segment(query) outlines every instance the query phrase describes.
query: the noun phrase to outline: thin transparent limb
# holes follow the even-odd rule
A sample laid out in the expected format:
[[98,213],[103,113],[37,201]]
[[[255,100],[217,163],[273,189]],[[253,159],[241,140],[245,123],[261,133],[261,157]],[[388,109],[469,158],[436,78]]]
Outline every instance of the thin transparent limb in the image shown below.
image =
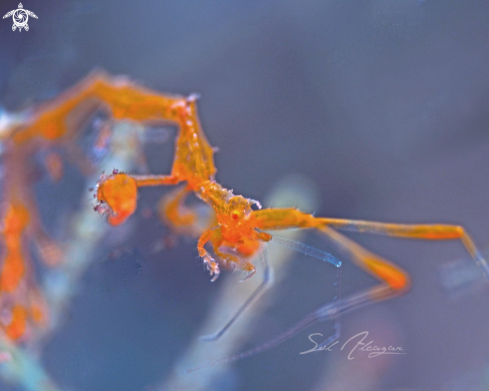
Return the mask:
[[[342,314],[379,301],[386,300],[404,294],[410,287],[410,279],[408,274],[400,268],[366,249],[327,226],[315,223],[311,215],[310,226],[318,229],[342,251],[352,258],[353,262],[373,276],[383,282],[371,288],[343,299],[338,298],[340,294],[339,277],[339,266],[336,299],[308,315],[285,332],[265,343],[247,351],[228,358],[215,361],[201,367],[191,368],[188,372],[218,364],[236,361],[274,347],[280,344],[316,322],[335,319],[335,333],[318,347],[325,347],[331,344],[339,337],[340,329],[339,317]],[[293,222],[293,217],[289,216],[288,220],[292,228],[297,228],[297,224]],[[281,225],[280,229],[286,228]],[[282,210],[279,213],[283,216]]]
[[256,288],[248,298],[241,306],[238,310],[226,324],[220,329],[215,333],[209,335],[203,336],[200,339],[207,342],[214,341],[221,337],[231,326],[245,310],[249,307],[252,302],[268,288],[272,281],[272,273],[268,259],[268,254],[265,246],[262,246],[259,256],[261,262],[263,266],[263,279],[259,286]]
[[[263,248],[260,254],[260,260],[262,261],[264,268],[264,275],[262,283],[258,287],[250,296],[231,319],[217,332],[213,334],[201,337],[201,340],[206,341],[214,341],[221,337],[226,330],[230,327],[241,314],[251,303],[258,296],[269,286],[271,270],[269,264],[265,246]],[[272,235],[271,243],[272,242],[288,248],[316,258],[323,261],[330,263],[339,268],[341,265],[341,261],[340,261],[330,254],[305,244],[301,242],[286,238],[276,235]],[[340,282],[338,277],[336,282],[337,290],[335,300],[339,295],[339,290]],[[335,329],[339,329],[339,321],[334,323],[336,324]]]
[[[400,295],[406,291],[409,287],[409,278],[407,274],[401,274],[401,269],[394,267],[395,271],[391,270],[390,264],[380,258],[337,232],[327,227],[325,227],[320,230],[343,251],[351,257],[355,264],[359,265],[363,268],[367,265],[372,268],[375,264],[379,266],[376,274],[370,273],[378,278],[385,276],[383,283],[361,292],[350,296],[344,299],[339,299],[340,293],[340,280],[338,276],[336,300],[318,309],[304,318],[284,333],[265,343],[248,351],[219,362],[226,362],[235,361],[250,356],[254,354],[271,348],[285,341],[298,333],[307,327],[319,321],[323,321],[331,319],[335,319],[335,333],[318,347],[325,347],[334,342],[335,337],[339,336],[339,316],[344,313],[357,309],[363,306]],[[378,271],[384,267],[389,273]],[[395,282],[399,279],[403,279],[404,283]],[[392,273],[392,276],[387,277],[386,275]],[[391,278],[397,274],[396,278]],[[340,273],[340,267],[337,272]]]
[[[343,299],[337,300],[319,308],[305,317],[280,335],[270,340],[247,351],[225,358],[213,361],[205,365],[189,369],[184,373],[188,373],[216,365],[238,361],[256,354],[273,348],[277,346],[296,335],[308,327],[320,321],[326,321],[331,319],[335,319],[335,326],[334,333],[317,347],[318,350],[325,348],[335,342],[340,337],[340,322],[338,321],[341,315],[376,302],[381,298],[385,299],[397,296],[396,292],[391,289],[387,284],[381,284]],[[342,268],[338,268],[339,273]]]
[[270,340],[247,351],[225,358],[213,361],[205,365],[192,368],[185,371],[187,373],[221,364],[234,362],[243,359],[272,348],[284,342],[318,321],[324,321],[332,319],[335,321],[333,334],[317,347],[327,347],[339,339],[341,327],[340,319],[340,315],[372,302],[371,293],[379,290],[379,287],[375,287],[356,295],[353,295],[345,299],[340,299],[341,266],[337,268],[336,296],[333,301],[319,308],[305,317],[287,330],[281,334]]

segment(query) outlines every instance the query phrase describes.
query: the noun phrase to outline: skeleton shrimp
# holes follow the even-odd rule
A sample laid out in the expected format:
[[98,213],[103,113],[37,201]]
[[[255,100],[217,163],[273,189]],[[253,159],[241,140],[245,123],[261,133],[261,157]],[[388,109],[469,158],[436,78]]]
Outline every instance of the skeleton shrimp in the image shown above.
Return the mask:
[[[338,267],[342,264],[329,254],[297,242],[272,235],[269,231],[292,229],[315,229],[353,261],[359,267],[379,281],[377,285],[320,307],[286,332],[268,343],[231,359],[238,359],[278,344],[314,322],[337,318],[341,314],[365,305],[400,296],[410,290],[411,282],[409,274],[397,265],[366,249],[338,231],[378,234],[401,238],[435,240],[460,240],[485,276],[489,278],[489,267],[463,226],[435,224],[402,224],[323,217],[317,217],[294,208],[262,209],[258,201],[234,194],[215,180],[216,169],[213,159],[214,150],[210,145],[203,131],[197,114],[196,95],[185,97],[165,95],[138,85],[125,78],[113,77],[101,72],[92,74],[44,109],[31,126],[16,134],[17,139],[28,136],[33,129],[42,128],[44,134],[58,137],[66,132],[65,117],[71,110],[87,101],[97,101],[115,121],[123,119],[146,123],[164,121],[178,126],[173,164],[169,175],[133,175],[115,170],[109,175],[102,175],[96,186],[95,197],[97,201],[96,211],[106,214],[111,225],[123,224],[136,211],[139,188],[149,186],[164,186],[184,184],[168,195],[164,204],[165,223],[178,232],[189,233],[199,232],[197,211],[184,203],[191,192],[212,208],[214,214],[197,243],[198,253],[214,281],[219,277],[221,265],[245,272],[248,279],[257,271],[252,261],[254,255],[260,254],[263,243],[274,242],[323,260]],[[265,262],[264,281],[219,331],[205,339],[214,340],[220,337],[270,281],[268,267]],[[339,336],[334,335],[319,346],[326,346]],[[205,248],[207,243],[212,248],[215,258]]]

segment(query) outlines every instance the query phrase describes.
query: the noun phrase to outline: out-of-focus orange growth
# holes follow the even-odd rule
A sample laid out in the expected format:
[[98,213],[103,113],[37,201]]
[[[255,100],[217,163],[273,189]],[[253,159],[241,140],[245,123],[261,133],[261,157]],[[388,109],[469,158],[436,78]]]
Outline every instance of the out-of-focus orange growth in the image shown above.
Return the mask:
[[25,273],[25,269],[24,258],[22,252],[22,234],[30,220],[29,213],[26,207],[20,203],[9,205],[3,221],[3,233],[5,248],[6,249],[0,276],[0,292],[13,292],[18,286]]
[[21,253],[20,250],[13,252],[11,250],[7,250],[7,254],[5,258],[4,257],[4,262],[0,277],[0,290],[3,292],[13,292],[17,288],[25,273],[25,269],[24,260]]
[[45,320],[45,315],[42,307],[38,304],[32,304],[30,308],[30,315],[35,322],[38,323],[44,323],[46,319]]
[[61,248],[54,241],[49,238],[45,237],[41,237],[37,239],[38,251],[44,264],[50,267],[54,267],[60,264],[62,260],[63,256],[63,252]]
[[51,178],[54,182],[59,182],[61,179],[63,175],[63,165],[62,160],[59,154],[54,152],[50,152],[46,157],[45,164],[46,164],[46,168]]
[[99,202],[108,204],[110,210],[108,216],[108,222],[112,225],[118,225],[124,222],[135,211],[137,204],[137,187],[136,180],[129,176],[123,173],[117,173],[107,178],[98,185],[97,194],[97,198]]
[[29,211],[22,203],[18,202],[13,202],[8,208],[4,218],[3,225],[3,233],[6,238],[14,240],[19,237],[29,222],[30,218]]
[[47,309],[47,305],[43,297],[39,291],[34,288],[29,293],[29,298],[28,305],[25,307],[28,308],[28,319],[32,320],[37,326],[44,326],[48,323],[49,319],[49,312]]
[[12,318],[10,323],[5,328],[5,332],[8,337],[13,340],[17,340],[24,335],[26,328],[27,315],[27,311],[24,306],[18,304],[13,307],[12,312]]

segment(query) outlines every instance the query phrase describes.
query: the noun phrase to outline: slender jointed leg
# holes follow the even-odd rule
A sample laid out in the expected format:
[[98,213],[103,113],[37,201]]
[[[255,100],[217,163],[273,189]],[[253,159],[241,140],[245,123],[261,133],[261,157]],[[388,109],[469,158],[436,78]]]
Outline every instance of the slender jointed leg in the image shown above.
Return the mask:
[[186,181],[193,185],[198,186],[199,181],[212,179],[216,171],[213,159],[214,150],[209,144],[200,124],[197,113],[196,96],[182,97],[165,95],[137,85],[122,77],[112,77],[102,72],[95,72],[84,80],[55,99],[39,106],[32,116],[32,120],[20,126],[13,132],[12,140],[16,145],[24,144],[36,138],[40,138],[49,141],[67,140],[73,138],[78,128],[73,125],[73,116],[83,110],[83,117],[87,116],[87,112],[99,107],[104,107],[115,120],[123,119],[144,122],[164,121],[178,125],[179,131],[176,142],[175,154],[171,176],[175,182]]
[[489,275],[489,268],[471,238],[465,231],[463,227],[447,225],[426,225],[394,224],[374,222],[340,219],[318,218],[294,209],[267,209],[254,212],[257,228],[265,230],[273,230],[293,228],[314,228],[323,232],[349,254],[357,265],[376,278],[386,283],[394,290],[404,290],[409,288],[409,279],[407,273],[397,266],[368,251],[359,245],[333,230],[337,229],[353,231],[364,233],[374,233],[405,238],[433,240],[443,240],[460,239],[469,253],[487,276]]
[[[335,297],[333,301],[315,311],[314,313],[310,314],[288,330],[269,341],[252,349],[227,358],[216,360],[205,365],[189,369],[186,373],[222,363],[228,363],[242,359],[271,348],[281,343],[290,338],[308,326],[318,321],[332,319],[334,320],[334,327],[333,334],[319,346],[327,347],[339,339],[341,325],[340,322],[340,315],[343,311],[338,309],[344,307],[347,300],[340,299],[341,265],[343,263],[330,254],[297,241],[275,235],[271,236],[270,241],[277,244],[302,253],[307,256],[311,256],[325,262],[330,263],[336,267]],[[245,303],[225,326],[213,335],[204,337],[206,341],[213,341],[222,335],[251,302],[260,292],[255,291]],[[327,316],[321,316],[326,312],[321,309],[328,309]],[[258,289],[260,289],[265,284],[265,280]]]
[[386,235],[395,237],[430,240],[447,240],[460,239],[466,249],[487,278],[489,278],[489,266],[474,243],[472,239],[462,226],[454,225],[428,224],[417,225],[415,224],[399,224],[339,219],[330,219],[322,218],[321,221],[329,227],[341,230],[364,233],[370,233]]
[[261,262],[263,266],[263,279],[259,286],[257,287],[227,323],[215,333],[201,337],[201,341],[214,341],[221,337],[237,319],[250,305],[257,297],[265,291],[272,281],[272,274],[270,266],[268,259],[268,254],[265,246],[263,246],[259,255]]
[[219,227],[213,227],[202,234],[198,241],[197,247],[199,255],[203,260],[205,265],[213,278],[212,277],[211,282],[213,282],[219,277],[220,271],[218,263],[213,259],[209,253],[205,250],[204,245],[212,239],[213,235],[219,234]]
[[[260,346],[218,362],[232,362],[271,348],[290,338],[305,328],[319,321],[324,321],[330,319],[338,319],[339,315],[356,309],[362,306],[401,295],[410,288],[410,279],[408,274],[399,267],[371,252],[331,228],[343,229],[352,231],[384,234],[399,237],[414,238],[436,240],[460,239],[473,258],[486,274],[487,265],[469,236],[462,227],[445,225],[403,225],[361,221],[319,218],[301,212],[294,209],[267,209],[254,212],[259,228],[265,230],[278,230],[290,228],[317,228],[342,251],[349,255],[354,263],[382,282],[378,285],[321,307],[304,318],[284,333]],[[332,343],[339,332],[338,327],[336,333],[321,344],[317,348],[325,347]]]
[[160,214],[162,218],[171,228],[177,232],[187,233],[190,234],[196,231],[195,225],[197,220],[196,213],[190,210],[185,205],[185,201],[191,190],[184,186],[171,191],[164,196],[160,203]]
[[211,240],[212,244],[214,253],[218,256],[220,260],[224,262],[226,266],[230,267],[233,270],[239,269],[240,271],[244,271],[247,275],[240,281],[243,281],[249,278],[255,274],[256,269],[252,262],[246,259],[241,259],[240,257],[229,254],[220,250],[220,248],[223,244],[224,240],[220,231],[221,230],[216,230]]
[[[228,322],[216,333],[202,337],[202,340],[207,341],[214,341],[223,335],[242,313],[246,310],[256,297],[258,297],[271,283],[271,269],[268,260],[268,255],[266,251],[266,247],[263,246],[259,256],[262,264],[264,273],[262,282],[243,304]],[[341,261],[338,260],[330,254],[294,240],[273,235],[271,241],[272,242],[304,254],[332,264],[338,268],[338,274],[340,271]],[[337,275],[336,288],[337,290],[335,299],[339,298],[339,283],[340,285],[339,274]],[[335,335],[339,334],[339,319],[336,319],[335,326]],[[221,257],[228,255],[226,254],[220,255],[220,252],[215,254]],[[217,247],[220,243],[216,243]]]

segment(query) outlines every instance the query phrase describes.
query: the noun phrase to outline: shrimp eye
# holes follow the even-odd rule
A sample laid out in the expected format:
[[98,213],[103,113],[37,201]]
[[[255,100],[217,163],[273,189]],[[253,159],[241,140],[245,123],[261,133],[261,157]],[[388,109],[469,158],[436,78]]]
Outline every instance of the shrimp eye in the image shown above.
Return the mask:
[[239,218],[239,212],[235,210],[231,212],[231,216],[233,220],[238,220]]

